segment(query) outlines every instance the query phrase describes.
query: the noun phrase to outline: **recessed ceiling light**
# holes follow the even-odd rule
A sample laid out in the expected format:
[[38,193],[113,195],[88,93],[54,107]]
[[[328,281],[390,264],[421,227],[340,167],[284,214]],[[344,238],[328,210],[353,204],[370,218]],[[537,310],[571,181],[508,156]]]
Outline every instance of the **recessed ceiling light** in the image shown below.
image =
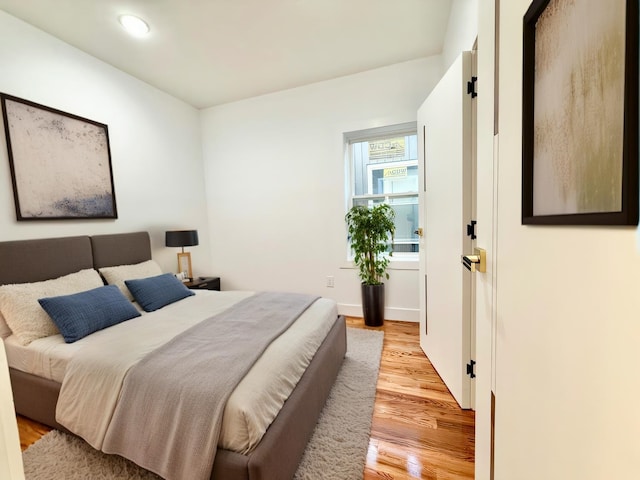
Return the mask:
[[137,37],[144,37],[149,33],[150,29],[149,25],[145,21],[138,17],[133,15],[128,14],[124,14],[119,16],[119,21],[123,28],[130,34]]

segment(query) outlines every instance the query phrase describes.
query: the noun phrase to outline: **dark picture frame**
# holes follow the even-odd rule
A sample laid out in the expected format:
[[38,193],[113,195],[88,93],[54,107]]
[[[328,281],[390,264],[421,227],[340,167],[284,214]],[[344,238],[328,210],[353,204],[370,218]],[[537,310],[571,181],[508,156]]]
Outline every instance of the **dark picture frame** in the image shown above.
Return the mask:
[[5,135],[12,180],[17,220],[117,219],[117,211],[107,125],[7,94],[0,93]]
[[638,0],[627,0],[566,2],[562,0],[534,0],[523,18],[523,79],[522,224],[573,225],[638,225]]

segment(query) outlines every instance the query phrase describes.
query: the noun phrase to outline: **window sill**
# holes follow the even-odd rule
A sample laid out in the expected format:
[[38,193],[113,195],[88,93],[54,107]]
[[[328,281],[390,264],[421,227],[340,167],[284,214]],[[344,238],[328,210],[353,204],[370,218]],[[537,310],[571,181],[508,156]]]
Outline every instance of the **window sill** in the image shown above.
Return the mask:
[[[387,268],[389,270],[410,270],[419,271],[419,260],[394,260],[392,259],[389,264]],[[358,269],[352,261],[348,261],[341,265],[339,269]]]

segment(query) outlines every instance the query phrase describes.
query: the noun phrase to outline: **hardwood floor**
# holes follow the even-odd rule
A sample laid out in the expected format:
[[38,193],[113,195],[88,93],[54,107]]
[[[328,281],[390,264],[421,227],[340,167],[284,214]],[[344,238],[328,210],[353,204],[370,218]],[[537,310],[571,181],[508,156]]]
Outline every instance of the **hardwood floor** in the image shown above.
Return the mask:
[[[419,347],[418,323],[386,321],[384,327],[374,328],[384,330],[385,336],[373,418],[371,437],[364,474],[364,480],[382,479],[387,480],[417,479],[434,480],[472,479],[474,475],[474,415],[472,411],[461,410]],[[46,427],[18,415],[18,423],[21,445],[23,450],[50,430]],[[348,317],[347,326],[366,329],[361,318]]]
[[[419,323],[385,321],[384,327],[380,327],[385,333],[367,461],[365,467],[364,480],[382,479],[389,480],[415,479],[434,480],[474,479],[474,411],[461,410],[419,346]],[[365,328],[360,318],[347,318],[347,326]]]
[[20,415],[17,415],[17,420],[20,440],[21,448],[23,451],[49,431],[51,430],[49,427],[29,419]]

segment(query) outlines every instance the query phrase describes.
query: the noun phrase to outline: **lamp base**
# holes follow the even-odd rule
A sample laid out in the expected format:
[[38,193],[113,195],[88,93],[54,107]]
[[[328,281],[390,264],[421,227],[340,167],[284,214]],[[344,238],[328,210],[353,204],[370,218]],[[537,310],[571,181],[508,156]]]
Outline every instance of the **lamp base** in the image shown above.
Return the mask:
[[193,277],[192,270],[191,256],[189,251],[182,253],[177,253],[178,263],[178,271],[184,273],[190,282]]

